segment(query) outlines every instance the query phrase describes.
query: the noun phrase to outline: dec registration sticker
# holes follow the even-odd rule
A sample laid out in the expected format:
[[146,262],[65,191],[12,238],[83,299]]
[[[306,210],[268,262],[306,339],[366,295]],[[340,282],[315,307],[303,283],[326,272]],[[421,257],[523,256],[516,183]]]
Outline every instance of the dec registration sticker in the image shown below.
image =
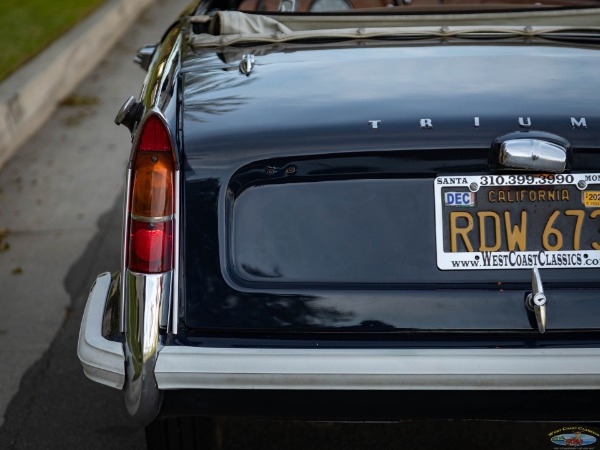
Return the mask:
[[434,183],[437,266],[442,270],[529,269],[533,267],[546,268],[600,268],[600,174],[522,174],[509,175],[446,176],[435,178]]
[[475,193],[471,192],[454,192],[450,191],[448,192],[444,192],[444,204],[447,206],[456,206],[458,207],[463,206],[468,207],[475,206]]

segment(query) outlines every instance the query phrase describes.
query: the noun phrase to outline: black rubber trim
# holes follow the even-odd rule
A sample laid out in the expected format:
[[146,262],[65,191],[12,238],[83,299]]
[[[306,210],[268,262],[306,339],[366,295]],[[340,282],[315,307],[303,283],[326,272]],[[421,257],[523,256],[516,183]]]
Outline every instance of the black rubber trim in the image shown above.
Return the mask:
[[178,391],[166,391],[160,417],[194,415],[278,419],[330,421],[394,421],[410,419],[470,419],[548,421],[600,421],[600,391],[566,390],[562,391],[321,391],[231,390],[184,390]]

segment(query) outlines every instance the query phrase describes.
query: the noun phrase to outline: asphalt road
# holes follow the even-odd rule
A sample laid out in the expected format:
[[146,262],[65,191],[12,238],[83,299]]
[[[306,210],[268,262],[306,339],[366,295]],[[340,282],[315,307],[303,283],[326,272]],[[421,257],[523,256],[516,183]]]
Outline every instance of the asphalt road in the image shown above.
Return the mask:
[[[133,450],[145,448],[144,431],[127,418],[120,393],[86,380],[76,355],[76,345],[81,317],[89,288],[98,273],[118,269],[120,254],[121,210],[124,169],[129,149],[128,131],[111,124],[115,113],[125,97],[138,94],[144,73],[130,61],[138,46],[158,40],[164,28],[186,4],[187,0],[157,0],[156,4],[137,24],[46,124],[18,153],[0,173],[0,308],[0,450],[17,449],[96,449]],[[522,423],[461,421],[406,422],[387,424],[313,424],[228,420],[223,422],[223,449],[287,449],[483,449],[552,449],[549,434],[565,425],[558,423],[534,424]]]

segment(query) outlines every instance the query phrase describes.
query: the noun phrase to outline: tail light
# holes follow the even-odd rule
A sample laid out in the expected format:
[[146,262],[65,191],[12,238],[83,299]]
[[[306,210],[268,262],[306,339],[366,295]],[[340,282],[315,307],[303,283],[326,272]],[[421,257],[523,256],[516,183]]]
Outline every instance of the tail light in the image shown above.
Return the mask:
[[158,116],[151,116],[143,123],[137,147],[133,153],[131,187],[128,216],[127,268],[133,272],[144,273],[160,273],[173,269],[173,228],[174,206],[174,155],[168,130],[165,125]]

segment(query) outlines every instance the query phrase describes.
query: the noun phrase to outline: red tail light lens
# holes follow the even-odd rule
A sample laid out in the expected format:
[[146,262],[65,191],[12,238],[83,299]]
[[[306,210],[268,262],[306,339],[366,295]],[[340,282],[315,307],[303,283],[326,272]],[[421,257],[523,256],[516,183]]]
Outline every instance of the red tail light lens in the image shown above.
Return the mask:
[[140,273],[161,273],[173,269],[173,225],[174,203],[174,156],[168,130],[158,116],[150,116],[143,125],[138,147],[134,153],[132,169],[132,179],[130,197],[130,210],[128,242],[126,243],[128,252],[127,265],[128,269]]
[[129,238],[129,269],[135,272],[146,273],[159,273],[168,271],[172,269],[172,254],[173,244],[172,221],[155,223],[141,222],[133,219],[130,221]]
[[146,121],[144,125],[143,133],[140,140],[139,151],[149,151],[170,152],[172,151],[168,132],[161,120],[156,116],[150,116]]

